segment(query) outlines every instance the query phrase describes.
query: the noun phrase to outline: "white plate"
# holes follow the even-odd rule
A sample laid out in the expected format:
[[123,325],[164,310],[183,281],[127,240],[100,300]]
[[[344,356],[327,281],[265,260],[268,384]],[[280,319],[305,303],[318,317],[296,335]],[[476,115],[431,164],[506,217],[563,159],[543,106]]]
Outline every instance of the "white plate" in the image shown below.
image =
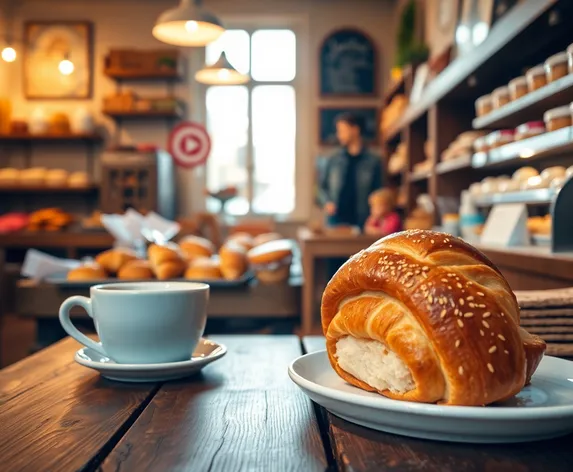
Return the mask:
[[193,354],[192,358],[186,361],[152,364],[118,364],[108,358],[103,357],[91,349],[86,347],[77,351],[75,355],[75,361],[84,366],[95,370],[108,379],[126,382],[155,382],[172,380],[189,376],[198,372],[208,364],[224,356],[227,351],[226,347],[209,340],[201,339]]
[[573,431],[573,362],[551,357],[544,358],[534,376],[531,385],[525,388],[514,398],[496,406],[478,407],[442,406],[393,400],[374,393],[364,391],[347,383],[332,369],[325,350],[298,357],[289,367],[289,376],[311,399],[339,417],[354,423],[374,429],[411,437],[446,441],[476,443],[506,443],[538,440],[561,436]]

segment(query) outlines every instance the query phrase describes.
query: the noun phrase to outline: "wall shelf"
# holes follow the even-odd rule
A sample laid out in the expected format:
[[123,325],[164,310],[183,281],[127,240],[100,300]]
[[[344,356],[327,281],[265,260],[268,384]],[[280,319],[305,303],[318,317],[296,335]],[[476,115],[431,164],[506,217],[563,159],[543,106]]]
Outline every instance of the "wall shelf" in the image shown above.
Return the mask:
[[473,124],[474,129],[493,128],[501,128],[514,127],[529,121],[542,121],[544,112],[552,108],[569,104],[573,99],[573,73],[562,78],[524,96],[519,99],[491,112],[485,116],[474,119]]
[[127,80],[140,81],[163,80],[177,80],[181,79],[182,75],[179,70],[170,69],[166,70],[140,71],[134,71],[115,69],[104,69],[104,75],[114,80]]
[[101,112],[112,118],[117,119],[176,119],[181,118],[182,114],[180,110],[167,111],[157,111],[153,110],[147,111],[118,111],[104,110]]
[[484,207],[492,206],[497,204],[520,203],[531,205],[540,205],[552,203],[558,192],[552,189],[537,189],[533,190],[526,190],[517,192],[501,193],[497,193],[489,195],[485,195],[474,199],[475,206]]
[[436,174],[443,174],[469,168],[471,167],[472,159],[472,154],[468,154],[458,158],[446,161],[439,162],[436,166]]
[[51,187],[43,185],[28,186],[24,185],[6,186],[0,186],[0,194],[27,194],[31,193],[38,194],[72,194],[91,193],[99,190],[99,185],[95,184],[91,184],[86,186],[70,187]]
[[0,134],[0,143],[13,142],[57,142],[59,143],[68,141],[73,142],[73,141],[90,142],[98,142],[103,140],[102,136],[98,134],[66,134],[62,135],[40,134],[29,134]]

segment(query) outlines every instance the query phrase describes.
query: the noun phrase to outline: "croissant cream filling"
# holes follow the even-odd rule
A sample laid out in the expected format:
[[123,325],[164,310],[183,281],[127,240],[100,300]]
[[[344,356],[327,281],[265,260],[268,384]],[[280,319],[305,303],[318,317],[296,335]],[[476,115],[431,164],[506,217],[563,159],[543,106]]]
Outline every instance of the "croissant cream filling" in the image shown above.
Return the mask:
[[336,356],[340,367],[355,377],[380,391],[389,390],[394,393],[402,394],[413,389],[415,385],[410,371],[401,359],[384,345],[378,341],[372,340],[358,339],[351,336],[346,336],[339,339],[336,344]]

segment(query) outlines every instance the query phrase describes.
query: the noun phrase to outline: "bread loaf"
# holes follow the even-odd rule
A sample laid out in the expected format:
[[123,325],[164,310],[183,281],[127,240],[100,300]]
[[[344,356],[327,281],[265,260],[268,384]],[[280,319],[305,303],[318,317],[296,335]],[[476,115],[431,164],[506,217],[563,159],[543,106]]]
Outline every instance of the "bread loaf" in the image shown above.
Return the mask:
[[67,280],[72,281],[94,281],[103,280],[107,278],[105,270],[96,263],[91,263],[89,264],[85,264],[69,271],[67,275]]
[[126,248],[113,248],[101,253],[95,258],[96,262],[110,274],[117,274],[120,269],[127,263],[138,258],[133,250]]
[[248,265],[247,260],[247,251],[243,246],[233,241],[229,241],[221,247],[219,252],[221,268],[222,273],[224,278],[228,280],[235,280],[240,278],[247,270]]

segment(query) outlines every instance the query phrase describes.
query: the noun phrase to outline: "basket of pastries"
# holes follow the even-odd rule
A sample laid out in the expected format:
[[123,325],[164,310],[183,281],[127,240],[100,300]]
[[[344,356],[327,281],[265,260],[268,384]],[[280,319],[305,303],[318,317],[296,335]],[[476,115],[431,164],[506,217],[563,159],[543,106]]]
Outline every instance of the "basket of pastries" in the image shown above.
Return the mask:
[[70,214],[58,208],[46,208],[34,212],[29,215],[27,229],[30,231],[59,231],[64,229],[73,222],[73,216]]

